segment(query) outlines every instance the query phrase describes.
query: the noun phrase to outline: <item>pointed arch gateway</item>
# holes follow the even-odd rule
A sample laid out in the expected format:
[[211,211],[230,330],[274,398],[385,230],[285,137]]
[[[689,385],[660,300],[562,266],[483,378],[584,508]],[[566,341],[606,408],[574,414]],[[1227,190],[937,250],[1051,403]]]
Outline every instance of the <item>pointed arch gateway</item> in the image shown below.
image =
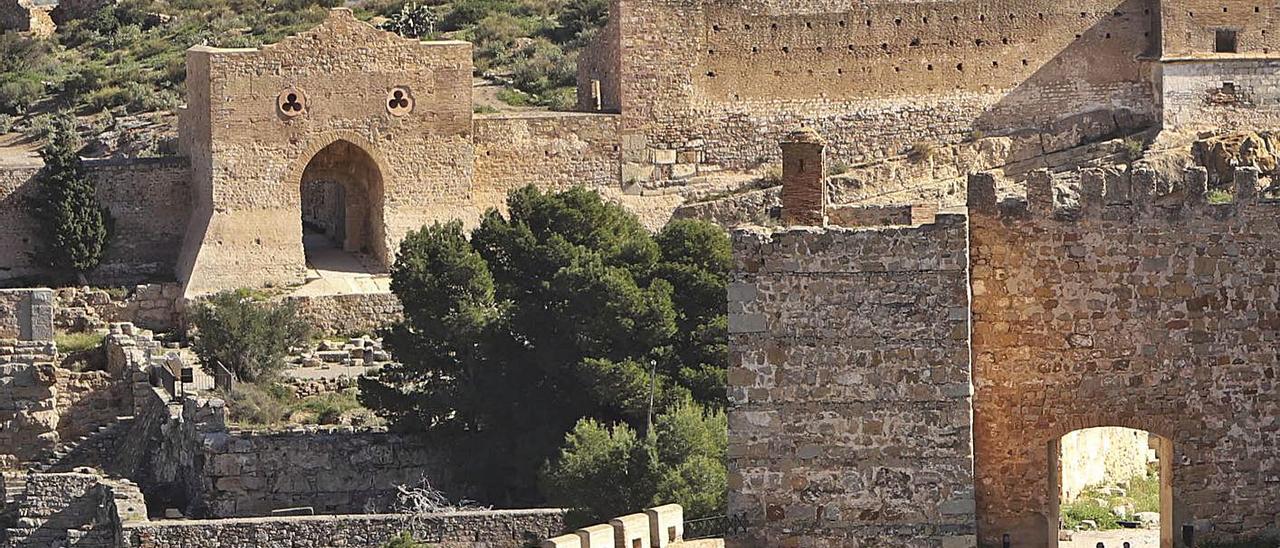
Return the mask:
[[390,265],[385,218],[385,175],[380,162],[365,148],[348,139],[338,138],[318,148],[310,157],[299,175],[303,245],[308,263],[332,258],[335,251],[351,255],[365,269],[386,273]]

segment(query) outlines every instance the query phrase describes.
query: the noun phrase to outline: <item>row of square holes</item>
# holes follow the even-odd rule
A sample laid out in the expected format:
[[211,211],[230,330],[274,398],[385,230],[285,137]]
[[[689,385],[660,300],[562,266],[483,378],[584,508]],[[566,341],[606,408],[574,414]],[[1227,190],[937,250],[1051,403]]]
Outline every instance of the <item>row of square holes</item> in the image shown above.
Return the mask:
[[[919,37],[914,37],[908,45],[908,47],[922,47],[923,43]],[[982,39],[975,39],[973,44],[977,47],[982,47],[988,43]],[[885,52],[890,51],[890,44],[886,42],[880,44],[880,49]],[[849,52],[856,52],[859,46],[854,44],[851,44],[846,47]],[[1010,45],[1012,41],[1007,37],[1001,37],[1001,45]],[[791,52],[790,46],[782,46],[779,51],[785,54]],[[820,54],[825,52],[825,46],[816,46],[815,51]],[[756,54],[760,53],[760,46],[752,46],[751,53]],[[948,40],[948,47],[955,47],[958,45],[955,40]],[[715,55],[717,50],[708,48],[707,53],[710,55]],[[1111,39],[1113,34],[1105,32],[1104,39]],[[1028,41],[1034,44],[1037,39],[1033,38]],[[1082,38],[1081,33],[1074,36],[1078,39]],[[1144,37],[1149,37],[1149,32],[1144,32]]]
[[[711,29],[715,32],[719,32],[725,29],[718,24],[714,24]],[[903,26],[904,20],[900,17],[894,19],[895,26]],[[987,18],[986,14],[981,14],[977,17],[979,22],[985,22]],[[1126,14],[1122,11],[1117,11],[1112,14],[1116,17],[1122,17]],[[930,20],[928,16],[922,16],[921,22],[928,25]],[[847,26],[846,20],[841,20],[836,24],[842,28]],[[962,20],[959,15],[951,17],[953,22],[958,23]],[[1089,13],[1085,12],[1079,12],[1080,18],[1084,19],[1088,18]],[[873,20],[869,19],[864,21],[867,27],[873,27]],[[779,27],[777,23],[770,23],[770,30],[777,30]],[[751,30],[752,26],[748,23],[743,23],[743,30]],[[1017,15],[1013,13],[1009,13],[1007,17],[1011,20],[1016,20]],[[813,22],[806,22],[805,25],[809,30],[813,28]],[[1041,20],[1045,19],[1045,14],[1041,12],[1036,15]],[[1144,15],[1150,15],[1150,10],[1144,8]]]
[[[957,63],[955,69],[958,72],[965,72],[965,67],[964,63]],[[935,71],[935,64],[929,63],[925,65],[925,71]],[[707,71],[706,76],[710,78],[716,78],[719,74],[715,71]],[[844,75],[846,70],[842,67],[836,69],[836,75]],[[779,70],[774,70],[774,77],[784,77],[783,72]],[[1030,61],[1022,58],[1021,63],[1024,67],[1030,66]],[[894,73],[900,73],[902,70],[902,66],[893,66]],[[991,61],[992,68],[999,68],[1000,66],[998,61]],[[870,70],[866,67],[862,67],[861,72],[870,74]],[[809,77],[815,75],[815,71],[809,68],[808,73]]]

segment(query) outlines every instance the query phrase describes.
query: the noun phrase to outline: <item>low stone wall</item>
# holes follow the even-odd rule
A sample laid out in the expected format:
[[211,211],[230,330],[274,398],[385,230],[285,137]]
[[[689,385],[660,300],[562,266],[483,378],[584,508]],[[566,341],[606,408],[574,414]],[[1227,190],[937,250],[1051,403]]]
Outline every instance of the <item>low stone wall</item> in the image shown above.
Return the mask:
[[53,295],[50,289],[36,288],[38,289],[0,289],[0,339],[38,340],[48,341],[53,339]]
[[409,532],[419,541],[441,548],[515,548],[527,546],[541,538],[556,534],[564,529],[564,513],[560,509],[455,512],[430,515],[389,514],[249,518],[191,521],[148,522],[124,524],[122,546],[133,548],[216,548],[234,546],[255,546],[259,548],[299,548],[341,546],[379,546],[403,532]]
[[142,328],[160,331],[170,331],[178,328],[182,323],[178,304],[182,293],[180,284],[175,283],[145,284],[132,287],[122,296],[113,296],[112,292],[101,288],[81,287],[61,288],[55,291],[56,302],[54,321],[55,327],[68,330],[83,330],[104,328],[111,323],[128,322]]
[[375,429],[360,430],[349,427],[309,427],[285,432],[232,432],[226,435],[206,436],[200,457],[205,463],[202,479],[205,483],[204,500],[212,517],[263,516],[278,508],[311,507],[318,513],[329,514],[352,513],[384,508],[394,499],[396,485],[416,485],[428,478],[432,486],[453,496],[452,481],[445,451],[415,438]]
[[403,313],[402,305],[393,293],[375,293],[373,294],[359,294],[316,296],[291,296],[283,299],[297,307],[299,317],[320,333],[326,335],[346,335],[372,333],[378,329],[400,320]]

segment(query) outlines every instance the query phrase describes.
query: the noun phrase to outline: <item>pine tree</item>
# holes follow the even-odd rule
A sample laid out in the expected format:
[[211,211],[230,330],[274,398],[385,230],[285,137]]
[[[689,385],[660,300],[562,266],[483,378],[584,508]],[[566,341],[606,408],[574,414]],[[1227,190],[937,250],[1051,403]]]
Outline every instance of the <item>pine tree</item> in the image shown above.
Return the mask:
[[104,253],[108,240],[110,217],[96,197],[94,181],[90,178],[79,155],[80,143],[75,127],[75,120],[71,115],[63,114],[54,119],[48,141],[40,153],[46,165],[37,177],[37,191],[30,203],[32,214],[39,224],[43,241],[34,257],[35,261],[62,272],[73,272],[79,277],[98,266]]

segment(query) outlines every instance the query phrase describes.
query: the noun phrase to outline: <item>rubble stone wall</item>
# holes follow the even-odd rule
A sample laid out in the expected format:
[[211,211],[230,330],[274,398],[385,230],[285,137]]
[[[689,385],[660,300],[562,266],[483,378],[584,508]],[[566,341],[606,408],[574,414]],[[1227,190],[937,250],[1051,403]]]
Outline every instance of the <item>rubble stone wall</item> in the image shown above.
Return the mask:
[[222,519],[214,520],[146,522],[128,523],[123,528],[124,548],[214,548],[230,546],[257,546],[263,548],[289,548],[335,546],[380,546],[404,532],[409,532],[420,542],[444,548],[519,548],[564,531],[564,513],[560,510],[495,510],[458,512],[425,515],[385,514]]
[[1145,169],[1126,172],[1083,171],[1077,210],[1054,209],[1049,178],[1033,178],[1027,200],[1000,207],[971,202],[974,410],[979,528],[983,542],[997,542],[1003,532],[1013,535],[1017,546],[1042,546],[1055,523],[1048,447],[1066,433],[1088,427],[1117,426],[1144,430],[1171,441],[1171,452],[1160,455],[1171,467],[1173,516],[1161,519],[1177,527],[1195,523],[1199,535],[1243,536],[1262,532],[1280,520],[1270,475],[1280,467],[1280,436],[1272,425],[1280,407],[1274,388],[1275,342],[1280,333],[1280,275],[1277,271],[1276,204],[1258,202],[1258,172],[1253,169],[1237,169],[1232,203],[1207,204],[1204,168],[1194,168],[1183,177],[1168,181]]
[[[175,263],[188,220],[188,190],[190,171],[185,159],[179,158],[85,161],[88,172],[97,182],[97,197],[107,209],[113,222],[113,231],[101,265],[85,275],[92,284],[131,284],[158,279],[173,279]],[[28,212],[26,201],[37,192],[36,176],[41,166],[29,166],[0,169],[0,216],[7,221],[0,225],[0,280],[42,276],[47,273],[31,258],[38,252],[40,242],[38,225]]]
[[113,323],[127,322],[142,328],[160,331],[173,331],[181,325],[181,314],[179,310],[181,287],[175,283],[158,283],[133,286],[122,297],[106,289],[87,287],[73,287],[61,288],[55,291],[56,299],[54,325],[58,328],[73,331],[103,328]]
[[975,520],[971,395],[968,338],[968,254],[965,216],[940,214],[935,223],[918,226],[851,230],[840,228],[741,229],[734,233],[735,273],[729,286],[730,369],[729,512],[746,512],[750,525],[746,536],[729,539],[730,546],[836,545],[955,546],[974,544]]

